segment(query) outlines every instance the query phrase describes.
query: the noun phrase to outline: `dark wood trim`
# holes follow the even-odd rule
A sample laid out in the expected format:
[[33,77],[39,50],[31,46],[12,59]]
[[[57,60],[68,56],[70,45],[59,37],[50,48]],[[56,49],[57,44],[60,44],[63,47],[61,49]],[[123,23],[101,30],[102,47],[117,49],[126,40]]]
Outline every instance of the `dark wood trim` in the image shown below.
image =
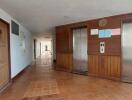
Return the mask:
[[126,19],[122,20],[121,24],[126,23],[132,23],[132,19]]
[[63,24],[63,25],[56,26],[56,28],[59,27],[67,26],[71,26],[71,28],[76,26],[76,27],[80,26],[78,27],[88,25],[86,23],[99,20],[101,19],[114,18],[120,18],[121,20],[124,19],[128,19],[126,20],[131,19],[132,19],[132,13],[126,13],[124,14],[119,14],[108,16],[106,16],[98,18],[91,19],[83,21],[75,22],[67,24]]
[[24,74],[24,72],[32,65],[29,65],[27,66],[19,73],[12,79],[12,83],[13,82],[18,79],[18,78]]
[[34,49],[33,47],[34,51],[34,59],[36,59],[36,39],[33,39]]
[[7,84],[1,89],[0,89],[2,92],[5,88],[6,87],[12,82],[11,77],[11,60],[10,47],[10,24],[4,20],[0,18],[0,22],[1,21],[8,25],[8,32],[7,37],[8,35],[7,39],[8,37],[8,60],[9,64],[8,62],[9,68],[9,80],[8,84]]
[[109,80],[123,82],[119,79],[121,78],[109,77],[104,77],[93,74],[88,73],[88,76],[91,77],[97,78],[108,79]]
[[70,27],[71,30],[75,29],[86,28],[87,28],[87,25],[83,24],[79,25],[74,25]]

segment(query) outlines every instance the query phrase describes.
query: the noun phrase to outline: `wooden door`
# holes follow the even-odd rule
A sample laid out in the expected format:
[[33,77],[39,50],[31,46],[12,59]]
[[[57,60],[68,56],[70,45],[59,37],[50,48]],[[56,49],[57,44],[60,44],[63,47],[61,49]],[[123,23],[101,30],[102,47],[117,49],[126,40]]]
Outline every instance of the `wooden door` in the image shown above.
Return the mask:
[[62,26],[60,27],[56,27],[56,61],[57,59],[56,68],[58,70],[71,71],[72,65],[72,37],[70,33],[70,29],[68,27],[64,27]]
[[8,24],[2,20],[0,18],[0,89],[1,89],[9,83],[10,78],[10,74],[9,71],[10,73],[9,69],[10,71],[9,65],[10,67],[9,60],[9,37],[8,39],[9,35],[9,24]]

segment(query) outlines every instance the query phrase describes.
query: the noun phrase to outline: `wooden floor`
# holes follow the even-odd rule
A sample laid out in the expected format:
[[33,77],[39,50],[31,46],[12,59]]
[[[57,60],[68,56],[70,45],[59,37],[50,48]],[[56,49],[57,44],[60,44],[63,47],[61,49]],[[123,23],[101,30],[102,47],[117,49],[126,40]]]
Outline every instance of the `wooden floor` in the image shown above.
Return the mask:
[[12,85],[7,88],[4,92],[0,94],[0,100],[132,100],[132,84],[123,83],[119,82],[112,81],[110,80],[100,79],[92,77],[85,76],[68,73],[59,71],[56,71],[52,70],[50,62],[50,60],[45,58],[41,58],[43,59],[37,59],[37,62],[31,66],[26,69],[18,78],[13,81]]

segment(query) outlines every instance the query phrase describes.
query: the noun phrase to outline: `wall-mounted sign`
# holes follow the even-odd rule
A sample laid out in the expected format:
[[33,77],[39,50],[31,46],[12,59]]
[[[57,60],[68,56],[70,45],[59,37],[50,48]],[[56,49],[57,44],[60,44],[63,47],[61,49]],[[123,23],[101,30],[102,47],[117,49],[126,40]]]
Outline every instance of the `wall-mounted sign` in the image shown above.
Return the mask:
[[112,35],[112,30],[110,29],[105,29],[103,30],[99,30],[99,38],[110,38]]
[[11,30],[13,34],[18,35],[19,35],[19,24],[18,24],[14,21],[12,19],[11,24]]
[[121,31],[120,28],[116,28],[118,29],[112,29],[112,35],[121,35]]
[[89,34],[94,35],[98,35],[98,29],[91,29],[91,33]]
[[91,29],[90,34],[93,35],[99,35],[99,38],[110,38],[112,36],[117,35],[121,35],[121,29],[119,28],[115,29],[101,29],[103,30],[95,29]]

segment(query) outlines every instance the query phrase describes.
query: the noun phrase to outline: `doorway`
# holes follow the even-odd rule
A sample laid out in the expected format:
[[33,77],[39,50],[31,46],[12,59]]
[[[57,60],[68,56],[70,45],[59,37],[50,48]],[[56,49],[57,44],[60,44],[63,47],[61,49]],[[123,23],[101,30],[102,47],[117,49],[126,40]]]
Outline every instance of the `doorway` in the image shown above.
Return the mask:
[[52,63],[53,59],[53,50],[52,46],[53,48],[52,44],[52,40],[50,39],[45,40],[41,41],[41,48],[40,46],[41,50],[40,48],[41,59],[45,59],[45,61],[43,61],[43,64],[46,65],[52,65],[53,61]]
[[124,21],[122,27],[122,80],[125,82],[131,82],[132,84],[132,20],[127,20],[129,21]]
[[33,45],[34,43],[34,59],[36,59],[36,39],[32,40],[34,41]]
[[1,19],[0,20],[0,90],[1,90],[9,83],[11,78],[10,69],[10,36],[9,32],[10,34],[9,28],[9,24]]
[[87,60],[88,62],[87,52],[88,51],[87,47],[88,49],[87,44],[87,38],[88,40],[87,35],[87,28],[81,28],[79,29],[73,29],[73,73],[82,74],[87,75],[88,69]]

